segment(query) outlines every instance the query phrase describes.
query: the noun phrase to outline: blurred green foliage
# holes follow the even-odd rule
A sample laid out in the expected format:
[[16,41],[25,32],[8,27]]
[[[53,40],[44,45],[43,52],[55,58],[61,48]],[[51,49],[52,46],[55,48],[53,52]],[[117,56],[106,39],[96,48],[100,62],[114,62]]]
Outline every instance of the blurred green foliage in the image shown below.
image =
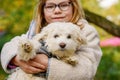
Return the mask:
[[[29,26],[30,23],[33,17],[36,4],[38,0],[0,0],[0,30],[3,30],[7,33],[3,36],[0,36],[0,51],[5,42],[9,41],[12,38],[17,35],[20,35],[24,33],[28,30]],[[96,74],[95,80],[120,80],[120,47],[103,47],[102,49],[103,53],[103,57],[102,58]],[[118,4],[114,5],[109,9],[105,10],[98,6],[98,4],[96,0],[81,0],[82,2],[83,7],[95,13],[105,17],[108,15],[112,15],[113,19],[114,19],[113,22],[117,24],[120,24],[120,21],[118,20],[117,20],[116,16],[118,16],[120,12],[120,0]],[[110,37],[112,36],[103,30],[97,27],[96,28],[100,35],[101,39],[104,39]],[[0,80],[4,80],[5,79],[7,75],[0,66]]]
[[35,4],[36,1],[32,0],[11,0],[13,1],[9,0],[0,0],[0,13],[1,11],[0,18],[0,29],[4,29],[8,34],[12,34],[14,36],[19,35],[27,31],[29,27],[30,21],[31,21],[33,17],[33,13]]
[[103,57],[102,58],[99,66],[98,69],[95,79],[96,80],[120,80],[120,47],[105,47],[103,48],[102,49],[103,53]]

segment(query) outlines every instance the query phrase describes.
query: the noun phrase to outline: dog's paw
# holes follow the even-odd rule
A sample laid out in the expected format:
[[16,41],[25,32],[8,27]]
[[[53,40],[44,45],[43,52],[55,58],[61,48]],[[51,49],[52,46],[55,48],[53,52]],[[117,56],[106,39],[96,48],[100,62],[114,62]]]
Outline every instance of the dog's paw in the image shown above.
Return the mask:
[[23,43],[22,46],[23,50],[28,53],[30,53],[31,52],[33,47],[31,43],[29,42],[25,42],[27,43]]
[[32,42],[26,39],[21,40],[23,39],[21,39],[19,43],[18,50],[18,55],[19,59],[26,61],[28,61],[30,59],[35,58],[33,57],[37,54],[36,53],[34,49],[34,47],[32,43]]
[[78,60],[74,57],[69,57],[71,58],[67,58],[67,62],[73,66],[76,66],[78,64]]

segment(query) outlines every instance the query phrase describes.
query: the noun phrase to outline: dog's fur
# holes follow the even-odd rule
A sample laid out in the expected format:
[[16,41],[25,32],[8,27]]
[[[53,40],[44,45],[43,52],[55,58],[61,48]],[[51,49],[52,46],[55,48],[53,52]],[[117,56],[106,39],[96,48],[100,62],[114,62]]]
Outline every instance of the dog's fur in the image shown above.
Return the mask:
[[[28,61],[30,59],[34,58],[34,57],[39,50],[39,49],[41,46],[40,42],[43,41],[45,42],[45,45],[48,51],[49,52],[50,52],[59,59],[75,67],[76,66],[78,62],[76,58],[74,56],[75,52],[82,44],[86,44],[86,40],[84,36],[82,34],[80,28],[76,25],[71,23],[59,22],[54,22],[56,23],[52,23],[42,29],[41,33],[36,35],[32,40],[28,40],[27,38],[21,38],[20,43],[18,49],[18,50],[20,54],[18,54],[18,55],[21,60]],[[20,69],[18,70],[15,71],[17,72],[13,72],[8,79],[9,80],[45,80],[45,78],[38,77],[34,76],[31,74],[27,74]]]
[[86,43],[86,39],[85,38],[82,34],[80,28],[78,26],[71,23],[64,23],[58,22],[56,23],[52,23],[47,26],[48,27],[43,28],[42,32],[41,33],[36,35],[34,38],[35,40],[40,41],[41,41],[41,40],[45,42],[45,46],[47,46],[48,53],[49,52],[50,52],[57,57],[57,58],[62,60],[74,66],[75,65],[77,64],[77,60],[74,59],[76,58],[72,56],[74,55],[76,50],[82,45],[80,44],[84,44]]

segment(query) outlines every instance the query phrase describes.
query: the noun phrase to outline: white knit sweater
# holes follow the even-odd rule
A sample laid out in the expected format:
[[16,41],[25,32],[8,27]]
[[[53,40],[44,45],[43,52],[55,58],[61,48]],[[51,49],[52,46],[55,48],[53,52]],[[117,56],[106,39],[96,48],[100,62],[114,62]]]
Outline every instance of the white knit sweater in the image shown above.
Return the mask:
[[[99,44],[99,37],[97,31],[90,25],[84,20],[84,26],[82,30],[84,35],[87,37],[88,42],[87,46],[84,46],[81,48],[79,50],[76,54],[77,59],[78,57],[79,63],[76,67],[73,67],[61,61],[56,59],[57,58],[51,58],[49,62],[49,67],[48,80],[92,80],[96,73],[102,54]],[[24,34],[21,36],[17,36],[10,41],[5,44],[2,49],[1,54],[1,62],[2,66],[5,71],[5,72],[9,73],[12,71],[7,69],[7,66],[12,58],[17,54],[18,40],[21,37],[27,37],[32,38],[34,35],[35,29],[34,25],[36,24],[32,22],[30,28],[27,33],[28,34]]]

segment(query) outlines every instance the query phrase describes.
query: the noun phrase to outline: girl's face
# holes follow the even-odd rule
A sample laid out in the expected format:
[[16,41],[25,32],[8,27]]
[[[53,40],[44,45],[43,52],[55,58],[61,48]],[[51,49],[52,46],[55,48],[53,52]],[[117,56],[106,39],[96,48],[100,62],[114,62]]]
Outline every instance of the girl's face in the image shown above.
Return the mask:
[[44,17],[47,23],[58,22],[58,21],[61,22],[67,22],[71,20],[73,13],[73,11],[72,2],[71,2],[68,0],[47,0],[45,5],[44,6]]

